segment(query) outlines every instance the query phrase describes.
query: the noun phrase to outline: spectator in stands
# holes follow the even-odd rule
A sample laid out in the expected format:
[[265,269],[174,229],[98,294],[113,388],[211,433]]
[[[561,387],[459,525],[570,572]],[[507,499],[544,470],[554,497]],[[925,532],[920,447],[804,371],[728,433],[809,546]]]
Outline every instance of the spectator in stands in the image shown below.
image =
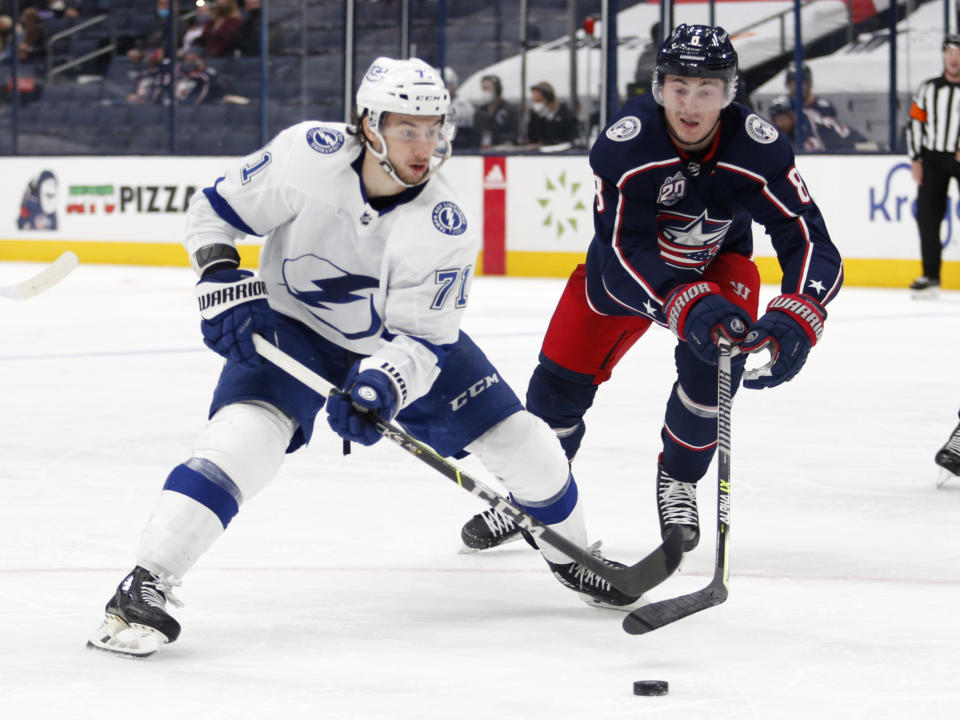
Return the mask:
[[49,4],[49,9],[53,16],[59,18],[78,18],[81,14],[81,5],[75,6],[71,4],[67,4],[64,0],[52,0]]
[[564,143],[574,143],[578,138],[578,124],[577,119],[566,104],[559,101],[552,86],[546,82],[541,82],[531,87],[530,117],[528,124],[528,143],[537,146],[552,146]]
[[177,77],[175,92],[177,103],[195,105],[219,99],[221,94],[215,70],[207,67],[203,59],[195,53],[186,53],[181,61],[177,63],[176,73]]
[[451,108],[455,116],[456,132],[453,142],[454,149],[477,148],[477,138],[474,128],[475,109],[472,103],[461,96],[457,95],[456,90],[459,84],[458,75],[452,67],[446,66],[442,74],[445,85],[451,97]]
[[654,22],[650,28],[650,41],[645,46],[638,59],[635,71],[635,95],[651,93],[652,77],[656,63],[656,56],[661,43],[660,34],[660,22]]
[[[825,117],[837,117],[837,111],[834,105],[828,100],[815,96],[812,91],[813,84],[812,77],[812,72],[807,64],[802,64],[800,74],[802,78],[802,91],[805,110],[812,110]],[[791,99],[796,98],[796,79],[798,75],[795,62],[790,62],[787,69],[786,80],[787,93]]]
[[474,130],[480,141],[480,147],[484,149],[504,145],[515,144],[517,137],[518,119],[517,114],[513,107],[502,99],[502,84],[500,78],[495,75],[486,75],[481,78],[481,89],[480,104],[476,109],[474,120]]
[[798,146],[797,139],[797,116],[794,98],[784,95],[776,98],[771,102],[769,113],[770,118],[779,130],[788,137],[795,148],[807,152],[847,152],[857,150],[859,144],[866,143],[866,138],[856,130],[839,121],[835,116],[822,115],[813,109],[804,108],[801,132],[799,133],[803,138],[802,144]]
[[[213,69],[206,67],[204,60],[196,53],[188,52],[175,65],[176,80],[174,88],[177,103],[196,105],[220,98],[220,89],[216,79],[216,73]],[[170,63],[161,47],[151,53],[147,66],[136,78],[134,91],[128,98],[128,102],[135,104],[169,104]]]
[[[9,61],[11,57],[12,48],[17,46],[17,42],[14,37],[14,24],[12,18],[8,15],[0,15],[0,61],[5,63]],[[17,35],[22,37],[22,32],[17,27]]]
[[212,5],[206,2],[204,5],[198,6],[196,14],[190,19],[189,24],[183,35],[182,46],[184,52],[193,52],[203,54],[203,48],[200,39],[204,32],[207,24],[212,19]]
[[21,14],[21,24],[23,28],[23,36],[19,46],[19,56],[21,61],[29,61],[44,58],[46,51],[46,33],[43,27],[43,21],[38,10],[33,7],[27,7]]
[[261,0],[245,0],[244,6],[245,16],[238,33],[237,47],[242,55],[256,57],[260,56],[261,16]]
[[237,48],[240,29],[243,23],[243,19],[238,7],[236,0],[215,0],[210,19],[207,23],[198,43],[203,47],[203,55],[208,58],[230,56]]

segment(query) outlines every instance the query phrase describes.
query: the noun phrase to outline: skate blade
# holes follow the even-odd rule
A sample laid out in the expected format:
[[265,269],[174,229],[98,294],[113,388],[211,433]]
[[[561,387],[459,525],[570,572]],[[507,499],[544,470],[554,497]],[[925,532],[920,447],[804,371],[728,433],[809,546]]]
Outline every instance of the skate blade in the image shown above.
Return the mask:
[[585,593],[578,593],[581,600],[588,606],[606,610],[611,610],[627,613],[650,603],[643,595],[632,603],[627,605],[615,605],[601,601]]
[[939,289],[929,289],[925,290],[911,290],[911,298],[915,300],[938,300],[940,296]]
[[141,626],[131,626],[116,616],[108,615],[96,633],[87,640],[86,648],[95,649],[122,656],[140,658],[149,656],[157,652],[161,644],[166,643],[166,638],[155,630]]
[[517,534],[495,545],[483,548],[479,548],[471,547],[465,544],[461,544],[457,554],[473,554],[481,552],[485,553],[491,551],[495,550],[509,544],[521,539],[521,534],[517,533]]
[[958,477],[945,468],[941,468],[937,479],[936,486],[939,489],[943,487],[950,480]]

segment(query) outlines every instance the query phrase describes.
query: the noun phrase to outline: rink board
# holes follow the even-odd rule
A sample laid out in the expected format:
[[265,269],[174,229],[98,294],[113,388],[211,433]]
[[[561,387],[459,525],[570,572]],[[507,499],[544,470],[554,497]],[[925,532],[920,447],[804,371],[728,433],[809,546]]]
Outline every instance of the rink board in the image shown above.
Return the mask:
[[[5,160],[5,172],[0,180],[0,260],[49,261],[68,248],[78,253],[82,262],[139,265],[187,265],[187,258],[180,243],[189,197],[219,178],[230,159],[219,157],[150,157],[12,157]],[[592,233],[593,179],[585,155],[454,156],[442,172],[457,187],[471,222],[477,223],[484,239],[480,265],[485,273],[535,277],[563,277],[582,259]],[[865,156],[801,156],[796,163],[845,260],[847,284],[901,287],[920,272],[915,212],[916,187],[911,178],[906,157],[869,154]],[[960,287],[960,200],[953,185],[943,228],[944,287]],[[780,273],[768,239],[759,226],[754,226],[758,261],[765,282],[777,282]],[[256,266],[261,239],[250,237],[240,241],[245,266]]]

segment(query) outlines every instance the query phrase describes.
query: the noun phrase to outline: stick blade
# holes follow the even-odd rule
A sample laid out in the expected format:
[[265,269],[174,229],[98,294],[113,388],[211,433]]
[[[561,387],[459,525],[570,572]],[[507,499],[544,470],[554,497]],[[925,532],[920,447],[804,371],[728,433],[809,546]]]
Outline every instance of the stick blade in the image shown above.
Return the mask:
[[622,624],[625,631],[629,634],[637,635],[647,633],[695,613],[718,605],[726,600],[728,593],[726,586],[721,583],[712,583],[708,587],[693,593],[649,604],[633,611],[625,617]]
[[16,285],[0,289],[0,295],[9,299],[20,300],[27,299],[46,290],[64,279],[80,263],[77,255],[71,251],[67,251],[62,254],[50,265],[34,276]]

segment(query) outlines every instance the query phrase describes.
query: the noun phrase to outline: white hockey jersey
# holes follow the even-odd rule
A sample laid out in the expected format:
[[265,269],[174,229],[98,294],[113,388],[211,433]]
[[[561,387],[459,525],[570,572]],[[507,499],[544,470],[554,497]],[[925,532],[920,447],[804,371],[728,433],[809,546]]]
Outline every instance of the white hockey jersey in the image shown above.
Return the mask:
[[449,185],[439,176],[403,193],[401,202],[380,213],[368,203],[358,169],[362,146],[344,124],[306,121],[286,129],[263,149],[236,162],[213,186],[192,196],[184,243],[190,255],[211,244],[233,244],[247,233],[266,237],[260,258],[260,275],[266,283],[272,309],[299,321],[329,341],[366,357],[360,369],[386,367],[404,407],[428,391],[438,374],[443,345],[456,342],[479,247],[479,237]]

